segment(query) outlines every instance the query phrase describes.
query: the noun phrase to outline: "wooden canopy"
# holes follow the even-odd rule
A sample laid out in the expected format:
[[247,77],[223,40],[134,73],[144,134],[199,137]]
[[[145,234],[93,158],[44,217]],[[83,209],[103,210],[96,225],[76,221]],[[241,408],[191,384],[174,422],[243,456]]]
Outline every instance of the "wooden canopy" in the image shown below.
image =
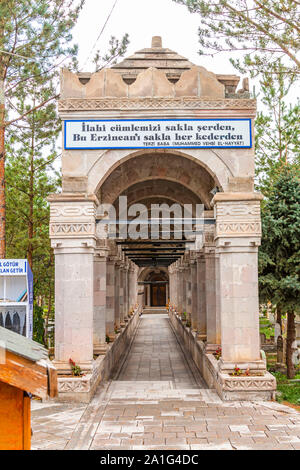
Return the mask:
[[52,364],[48,357],[48,351],[40,344],[2,327],[0,327],[0,381],[24,391],[40,398],[53,397],[57,396],[57,377],[56,370]]

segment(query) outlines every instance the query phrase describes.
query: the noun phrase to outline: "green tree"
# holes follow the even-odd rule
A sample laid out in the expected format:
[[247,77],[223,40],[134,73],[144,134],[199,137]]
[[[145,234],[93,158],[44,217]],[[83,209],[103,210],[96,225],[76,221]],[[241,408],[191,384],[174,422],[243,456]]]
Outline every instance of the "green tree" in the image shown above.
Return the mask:
[[109,43],[109,48],[107,52],[102,55],[100,50],[96,51],[93,61],[96,71],[98,71],[105,67],[111,66],[116,63],[118,58],[122,57],[125,53],[127,49],[129,42],[129,37],[126,33],[121,39],[117,39],[115,36],[111,36]]
[[[45,310],[46,322],[53,315],[54,277],[53,257],[49,237],[49,207],[46,199],[49,194],[57,191],[60,181],[53,164],[59,153],[56,149],[56,142],[61,126],[57,117],[55,103],[51,102],[46,105],[27,114],[17,125],[11,126],[7,133],[6,190],[7,218],[6,230],[7,246],[7,255],[12,258],[27,258],[32,268],[34,279],[34,295],[35,299],[34,314],[34,327],[40,329],[41,311]],[[14,100],[19,109],[26,110],[34,103],[43,99],[44,94],[53,94],[54,88],[52,84],[37,86],[33,80],[27,82]],[[40,334],[37,338],[42,338]]]
[[261,100],[263,110],[258,112],[255,124],[255,152],[256,174],[256,188],[266,196],[268,196],[277,178],[281,171],[283,164],[290,163],[300,164],[299,131],[300,109],[300,103],[299,98],[294,99],[292,104],[290,100],[293,90],[295,79],[286,80],[288,79],[280,68],[277,74],[265,72],[261,75],[260,82],[260,91],[257,97]]
[[76,22],[85,0],[6,0],[0,2],[0,223],[0,258],[4,258],[6,253],[5,233],[6,229],[5,176],[5,130],[20,121],[34,110],[38,110],[56,97],[49,88],[40,96],[40,101],[31,102],[27,101],[26,108],[18,107],[14,99],[26,88],[28,83],[33,81],[37,86],[41,86],[57,77],[58,67],[67,59],[76,66],[77,46],[72,44],[71,30]]
[[284,58],[286,72],[299,71],[300,63],[298,55],[300,44],[300,15],[299,2],[294,0],[218,0],[211,2],[203,0],[173,0],[176,2],[187,6],[191,12],[199,13],[201,25],[199,29],[199,36],[201,47],[200,54],[209,54],[213,55],[225,51],[245,51],[244,61],[231,59],[234,66],[244,72],[246,66],[251,68],[254,73],[268,70],[278,60]]
[[[49,208],[46,197],[51,193],[56,192],[60,186],[60,179],[55,169],[54,162],[61,155],[56,143],[62,127],[56,112],[56,103],[59,74],[59,67],[63,64],[74,70],[78,69],[77,58],[77,46],[72,44],[72,31],[85,0],[25,0],[21,1],[9,0],[0,4],[0,81],[4,86],[6,105],[0,120],[0,144],[4,145],[4,131],[6,138],[6,165],[4,174],[4,151],[0,149],[0,215],[1,219],[0,236],[0,257],[27,258],[34,274],[34,316],[35,332],[40,331],[42,312],[45,318],[45,331],[43,337],[46,342],[48,320],[54,315],[54,259],[49,240]],[[121,42],[114,38],[110,41],[110,51],[101,59],[104,66],[126,51],[129,36],[125,35]],[[98,64],[101,60],[100,54],[96,53]],[[3,192],[6,188],[6,199]],[[41,338],[41,332],[36,337]]]
[[270,300],[273,304],[277,304],[282,312],[287,312],[288,318],[287,351],[287,370],[289,378],[293,378],[295,374],[292,358],[292,345],[295,340],[295,313],[300,312],[300,173],[298,165],[284,164],[270,193],[262,214],[262,225],[263,231],[261,248],[259,252],[259,274],[260,294],[262,302]]

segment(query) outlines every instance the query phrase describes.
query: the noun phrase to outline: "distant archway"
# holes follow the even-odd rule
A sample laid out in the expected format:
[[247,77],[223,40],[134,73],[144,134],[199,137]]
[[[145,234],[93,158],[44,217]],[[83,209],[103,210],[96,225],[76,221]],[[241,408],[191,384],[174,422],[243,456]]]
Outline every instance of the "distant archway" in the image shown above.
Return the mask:
[[145,306],[152,307],[165,307],[168,301],[169,291],[169,276],[167,271],[163,268],[147,268],[141,272],[139,278],[139,282],[144,288],[144,302]]

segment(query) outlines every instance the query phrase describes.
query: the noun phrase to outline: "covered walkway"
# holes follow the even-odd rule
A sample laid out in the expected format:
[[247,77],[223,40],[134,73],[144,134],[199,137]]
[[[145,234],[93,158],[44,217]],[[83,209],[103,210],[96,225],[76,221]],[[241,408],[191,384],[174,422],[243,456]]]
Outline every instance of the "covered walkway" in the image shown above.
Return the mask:
[[214,390],[208,390],[191,358],[186,357],[171,327],[167,314],[144,314],[127,355],[112,380],[100,388],[89,405],[46,403],[33,402],[33,449],[92,449],[96,450],[181,449],[300,449],[300,414],[290,408],[272,402],[222,402]]

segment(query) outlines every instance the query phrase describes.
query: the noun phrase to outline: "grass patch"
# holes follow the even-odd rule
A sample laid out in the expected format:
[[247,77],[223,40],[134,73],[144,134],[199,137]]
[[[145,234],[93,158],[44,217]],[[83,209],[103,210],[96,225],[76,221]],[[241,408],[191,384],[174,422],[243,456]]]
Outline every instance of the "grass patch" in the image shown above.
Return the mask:
[[300,405],[300,383],[290,383],[286,384],[278,384],[277,389],[280,393],[277,397],[277,401],[281,402],[284,401],[291,403],[295,405]]
[[265,334],[266,338],[266,339],[270,339],[271,336],[274,336],[275,332],[275,330],[273,324],[266,318],[260,318],[259,322],[260,324],[260,333],[261,333]]
[[267,367],[271,372],[275,371],[275,367],[277,362],[277,354],[275,353],[268,353],[267,351],[266,355],[267,361]]
[[272,326],[272,323],[266,318],[261,318],[259,319],[260,325]]
[[275,332],[274,328],[271,326],[262,326],[264,327],[260,327],[260,333],[264,333],[266,337],[266,339],[270,339],[272,335],[273,337],[275,333]]
[[[272,353],[266,353],[267,361],[267,365],[268,369],[276,379],[277,383],[277,391],[279,392],[276,397],[278,402],[285,402],[288,404],[296,405],[296,407],[299,411],[300,401],[300,382],[293,382],[293,380],[288,380],[286,374],[275,370],[275,366],[277,359],[276,354]],[[300,369],[298,365],[294,381],[295,379],[300,381]]]
[[[272,373],[276,379],[277,383],[277,390],[279,393],[276,398],[279,403],[284,401],[290,403],[294,405],[300,405],[300,382],[294,382],[291,380],[287,379],[286,375],[280,372],[272,372]],[[295,379],[300,379],[300,372],[296,374]]]

